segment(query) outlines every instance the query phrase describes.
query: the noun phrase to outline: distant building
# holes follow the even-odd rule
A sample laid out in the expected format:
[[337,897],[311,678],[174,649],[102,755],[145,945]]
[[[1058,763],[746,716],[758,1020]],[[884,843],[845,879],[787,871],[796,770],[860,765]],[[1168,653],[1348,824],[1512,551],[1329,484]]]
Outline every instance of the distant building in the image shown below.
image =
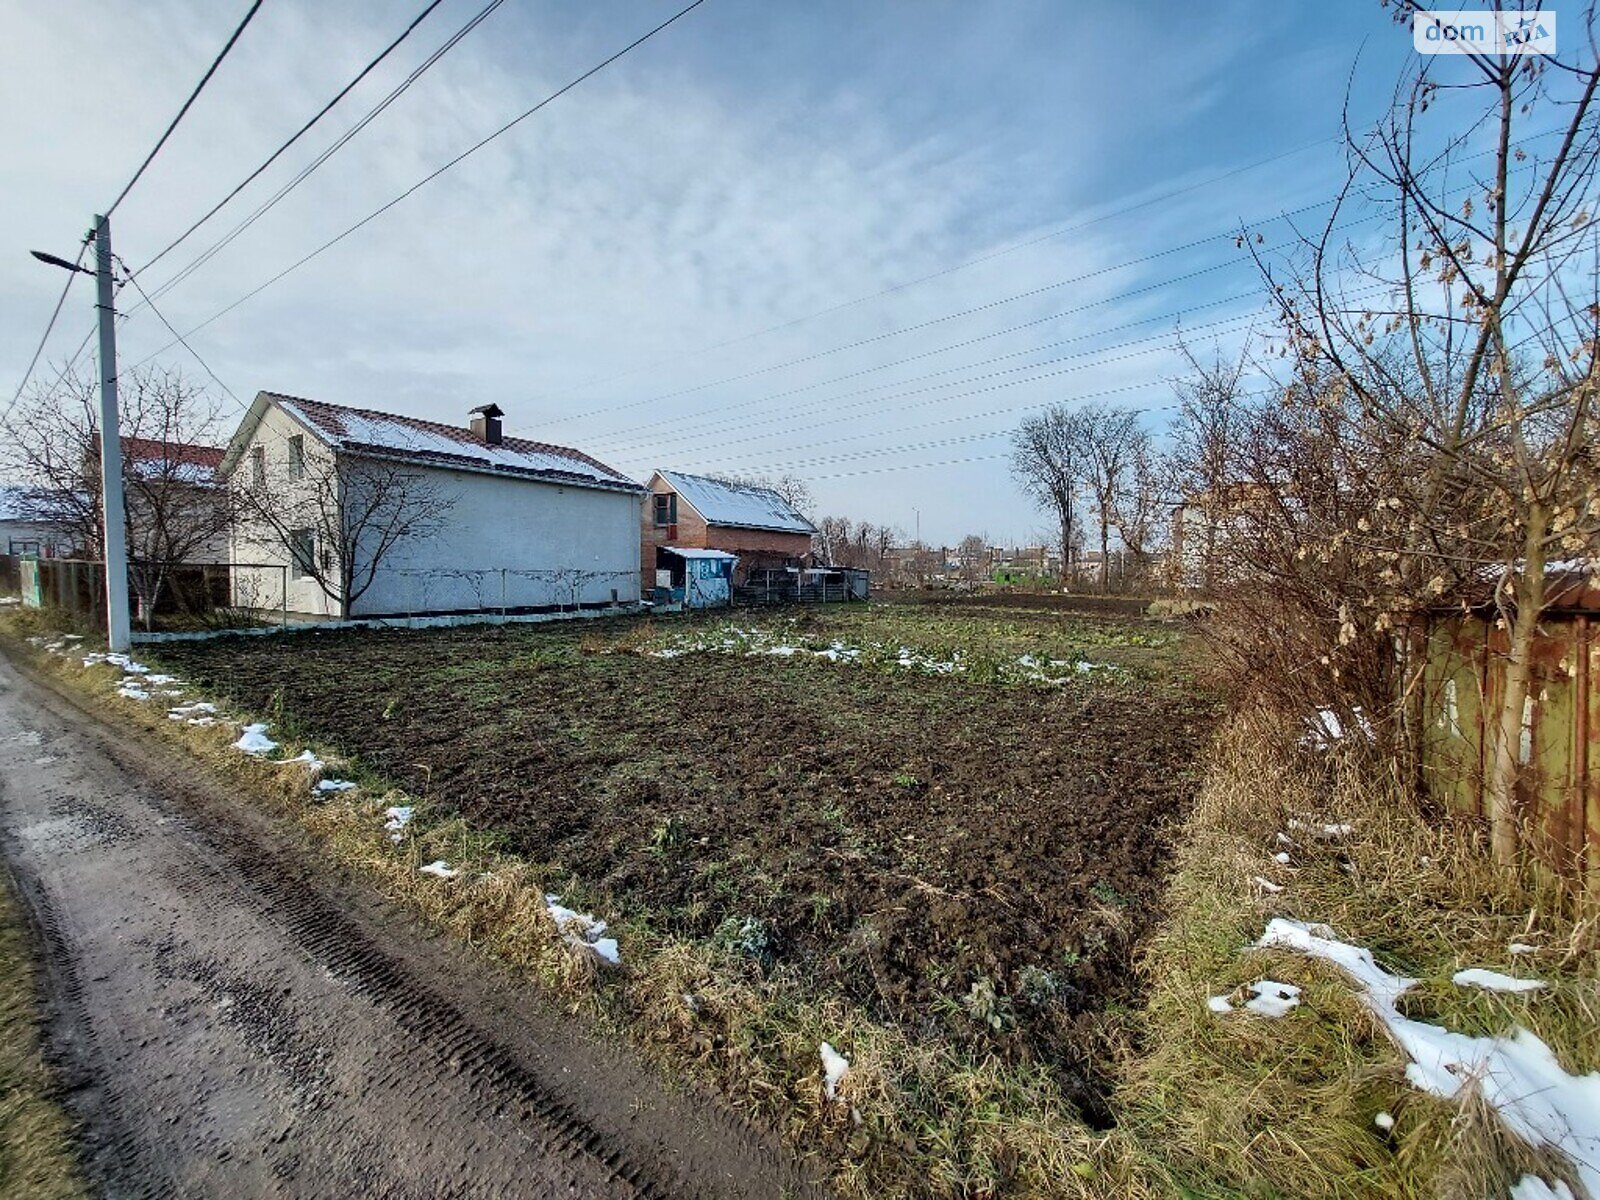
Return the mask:
[[1263,490],[1255,485],[1241,482],[1216,491],[1190,495],[1172,509],[1170,566],[1173,586],[1190,590],[1207,590],[1226,580],[1230,558],[1230,540],[1248,532],[1254,516],[1267,501]]
[[[148,438],[123,436],[122,446],[125,501],[129,522],[129,549],[134,558],[165,558],[178,543],[177,556],[186,563],[226,563],[230,552],[229,526],[231,521],[226,488],[218,473],[226,453],[226,448]],[[98,445],[91,468],[98,477]]]
[[80,551],[76,528],[59,497],[48,491],[18,486],[0,485],[0,552],[14,556],[53,558],[68,557]]
[[815,526],[772,489],[673,471],[657,470],[650,480],[642,516],[641,560],[647,590],[657,585],[657,571],[682,571],[686,559],[666,552],[674,548],[721,551],[738,557],[731,582],[742,585],[753,573],[804,567],[810,559]]

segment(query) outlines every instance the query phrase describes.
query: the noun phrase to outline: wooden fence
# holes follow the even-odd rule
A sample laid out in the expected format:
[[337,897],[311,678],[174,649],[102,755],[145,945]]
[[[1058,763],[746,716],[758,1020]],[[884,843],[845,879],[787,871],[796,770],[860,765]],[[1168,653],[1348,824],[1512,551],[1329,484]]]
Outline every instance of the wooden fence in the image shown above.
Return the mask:
[[733,587],[733,603],[750,605],[804,603],[839,603],[870,599],[870,577],[867,571],[841,570],[825,572],[753,571],[745,582]]

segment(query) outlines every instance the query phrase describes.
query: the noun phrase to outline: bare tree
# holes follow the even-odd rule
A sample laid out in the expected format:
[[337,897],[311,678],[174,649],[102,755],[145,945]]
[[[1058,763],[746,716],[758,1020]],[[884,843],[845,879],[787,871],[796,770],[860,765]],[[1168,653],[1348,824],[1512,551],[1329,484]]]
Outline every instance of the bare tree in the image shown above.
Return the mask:
[[957,548],[962,578],[969,583],[974,583],[986,574],[989,544],[987,536],[983,534],[969,534],[962,538]]
[[1166,459],[1153,448],[1150,434],[1140,428],[1131,447],[1127,485],[1119,490],[1115,498],[1113,515],[1117,532],[1141,580],[1147,581],[1150,566],[1164,539],[1163,515],[1171,506],[1168,491],[1169,468]]
[[259,487],[244,471],[235,471],[233,488],[246,537],[271,552],[288,552],[300,572],[313,580],[346,618],[373,583],[381,566],[404,544],[425,541],[439,534],[456,502],[428,472],[404,461],[374,456],[306,454],[300,479],[268,475]]
[[867,570],[882,580],[887,578],[891,551],[899,537],[892,527],[875,525],[867,521],[853,522],[848,518],[828,516],[816,520],[817,532],[813,539],[814,554],[825,564]]
[[815,507],[815,501],[809,485],[803,479],[791,474],[772,477],[760,475],[744,475],[733,473],[724,473],[708,477],[720,482],[735,487],[763,488],[774,492],[797,512],[808,517]]
[[1142,447],[1147,446],[1148,438],[1140,425],[1138,412],[1132,409],[1092,405],[1079,410],[1083,445],[1084,483],[1096,517],[1100,552],[1099,585],[1102,593],[1109,592],[1111,531],[1116,526],[1119,501],[1131,487],[1134,463]]
[[[119,418],[123,443],[124,507],[131,580],[142,619],[148,629],[177,564],[217,559],[233,518],[229,491],[214,475],[213,451],[225,440],[225,413],[219,401],[176,371],[150,369],[130,371],[122,380]],[[103,489],[100,475],[98,383],[69,373],[55,387],[33,390],[5,419],[5,468],[28,483],[38,507],[72,526],[74,540],[88,553],[103,557]]]
[[829,516],[816,521],[816,532],[813,537],[813,553],[823,565],[849,565],[845,561],[851,541],[851,521],[847,518]]
[[1089,455],[1081,411],[1057,403],[1038,415],[1027,417],[1012,438],[1012,474],[1019,485],[1040,507],[1056,516],[1062,554],[1062,577],[1070,581],[1072,574],[1071,560],[1076,543],[1075,519],[1077,495],[1085,477]]
[[[1172,384],[1180,405],[1171,433],[1171,448],[1167,461],[1181,529],[1174,535],[1184,544],[1174,547],[1181,559],[1199,561],[1198,584],[1209,592],[1216,584],[1219,534],[1240,502],[1237,456],[1250,421],[1241,384],[1248,361],[1243,353],[1229,360],[1220,354],[1204,363],[1183,343],[1179,344],[1193,374]],[[1196,520],[1201,544],[1196,548],[1186,544]],[[1185,561],[1174,563],[1182,583]]]
[[[1600,76],[1591,9],[1561,29],[1569,57],[1468,53],[1423,58],[1402,80],[1389,114],[1370,134],[1348,134],[1349,178],[1324,228],[1284,262],[1269,262],[1247,237],[1277,307],[1294,381],[1275,410],[1259,467],[1264,511],[1304,515],[1311,501],[1286,489],[1311,486],[1326,468],[1308,460],[1285,468],[1284,447],[1340,447],[1344,479],[1327,479],[1319,496],[1338,498],[1338,519],[1318,517],[1320,536],[1305,539],[1300,569],[1342,589],[1327,595],[1338,640],[1320,661],[1349,665],[1351,647],[1393,655],[1385,634],[1430,602],[1470,599],[1487,581],[1507,635],[1503,686],[1496,697],[1485,774],[1494,855],[1507,866],[1519,859],[1521,841],[1515,802],[1537,627],[1547,603],[1547,564],[1558,557],[1594,562],[1599,530],[1595,349],[1600,336],[1600,245],[1591,215],[1600,145],[1595,97]],[[1340,243],[1335,224],[1356,204],[1377,206],[1388,221],[1387,245]],[[1553,139],[1526,134],[1554,118]],[[1414,692],[1415,661],[1400,692]]]

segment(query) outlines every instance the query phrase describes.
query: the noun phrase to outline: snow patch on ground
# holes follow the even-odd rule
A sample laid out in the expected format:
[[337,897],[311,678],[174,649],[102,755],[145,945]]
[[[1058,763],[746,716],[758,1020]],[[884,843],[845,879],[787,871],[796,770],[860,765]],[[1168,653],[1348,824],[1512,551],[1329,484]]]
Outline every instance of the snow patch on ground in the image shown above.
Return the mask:
[[823,1042],[819,1047],[819,1054],[824,1072],[824,1089],[826,1097],[831,1101],[836,1098],[839,1085],[848,1073],[850,1065],[848,1059],[827,1042]]
[[414,814],[414,808],[410,806],[392,806],[385,809],[386,820],[384,828],[390,835],[390,840],[397,843],[402,840],[403,832],[411,820]]
[[1479,988],[1486,991],[1515,993],[1530,992],[1546,987],[1544,981],[1533,979],[1520,979],[1491,970],[1482,968],[1472,968],[1456,972],[1451,981],[1458,986]]
[[442,879],[453,879],[460,873],[457,869],[450,868],[446,860],[436,860],[418,868],[421,873],[432,875]]
[[1244,1008],[1271,1018],[1282,1018],[1299,1005],[1300,988],[1294,985],[1263,979],[1248,986],[1253,998],[1245,1003]]
[[1574,1077],[1563,1070],[1549,1046],[1523,1027],[1497,1037],[1468,1037],[1400,1014],[1395,1004],[1418,981],[1383,971],[1368,949],[1336,940],[1328,930],[1281,918],[1270,920],[1257,947],[1286,949],[1333,963],[1358,983],[1363,1002],[1411,1061],[1406,1072],[1408,1080],[1421,1090],[1446,1099],[1456,1098],[1464,1088],[1473,1087],[1513,1134],[1533,1148],[1550,1148],[1565,1157],[1573,1166],[1591,1200],[1600,1200],[1600,1072]]
[[298,756],[270,761],[274,765],[287,765],[304,764],[314,769],[322,767],[322,761],[317,758],[311,750],[303,750]]
[[132,680],[126,679],[119,685],[118,695],[124,698],[139,701],[148,701],[151,697],[151,693],[141,686],[136,679]]
[[340,779],[324,779],[318,781],[314,786],[314,791],[323,794],[331,794],[355,789],[357,786],[354,782]]
[[1576,1200],[1566,1183],[1559,1181],[1552,1186],[1539,1177],[1525,1174],[1510,1190],[1510,1200]]
[[267,723],[256,723],[244,726],[241,737],[233,744],[236,748],[248,754],[257,755],[267,754],[278,749],[278,744],[266,736]]
[[601,958],[614,965],[620,964],[620,951],[616,939],[602,936],[608,927],[605,921],[562,905],[559,896],[548,892],[545,896],[547,909],[559,932],[565,935],[569,943],[589,949]]
[[[1347,732],[1338,714],[1331,709],[1319,708],[1314,719],[1309,720],[1309,730],[1299,741],[1302,746],[1319,749],[1329,749],[1336,743],[1345,739]],[[1356,720],[1357,732],[1368,741],[1374,740],[1375,732],[1365,713],[1358,707],[1351,711]]]
[[1395,1120],[1391,1114],[1386,1111],[1380,1111],[1374,1117],[1374,1124],[1381,1130],[1388,1132],[1394,1128]]
[[182,721],[191,725],[206,727],[217,723],[215,715],[219,709],[213,704],[201,701],[169,708],[167,715],[169,720]]
[[1264,978],[1248,985],[1245,989],[1251,997],[1236,1006],[1231,995],[1211,996],[1207,1003],[1209,1010],[1218,1014],[1227,1014],[1242,1008],[1270,1018],[1282,1018],[1298,1006],[1301,989],[1297,986]]
[[[810,641],[790,630],[787,636],[772,630],[728,625],[678,636],[667,645],[638,651],[646,656],[667,659],[698,653],[740,654],[746,657],[817,658],[836,663],[878,663],[924,674],[949,675],[967,673],[972,666],[959,650],[946,659],[899,644],[874,643],[858,646],[835,640],[830,642]],[[1097,671],[1114,672],[1121,670],[1113,664],[1076,659],[1055,659],[1026,653],[1011,661],[997,664],[1002,678],[1051,686],[1061,686],[1073,678]]]

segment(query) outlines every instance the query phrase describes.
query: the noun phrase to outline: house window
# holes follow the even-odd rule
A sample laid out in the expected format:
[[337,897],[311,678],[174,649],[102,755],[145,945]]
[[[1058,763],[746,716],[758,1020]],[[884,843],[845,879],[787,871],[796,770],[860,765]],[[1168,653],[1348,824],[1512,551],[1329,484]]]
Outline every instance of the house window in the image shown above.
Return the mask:
[[653,497],[654,511],[654,523],[656,527],[666,527],[676,523],[676,494],[671,492],[666,494],[657,494]]
[[294,580],[309,577],[315,570],[315,533],[309,529],[297,529],[290,532],[288,542],[291,560],[290,567],[290,575]]
[[303,435],[293,435],[288,440],[288,451],[289,479],[296,481],[305,479],[305,452]]
[[9,554],[16,556],[24,556],[39,557],[41,553],[41,543],[37,540],[11,540],[9,544]]
[[265,447],[257,446],[251,449],[251,486],[257,490],[264,489],[266,481],[265,458]]

